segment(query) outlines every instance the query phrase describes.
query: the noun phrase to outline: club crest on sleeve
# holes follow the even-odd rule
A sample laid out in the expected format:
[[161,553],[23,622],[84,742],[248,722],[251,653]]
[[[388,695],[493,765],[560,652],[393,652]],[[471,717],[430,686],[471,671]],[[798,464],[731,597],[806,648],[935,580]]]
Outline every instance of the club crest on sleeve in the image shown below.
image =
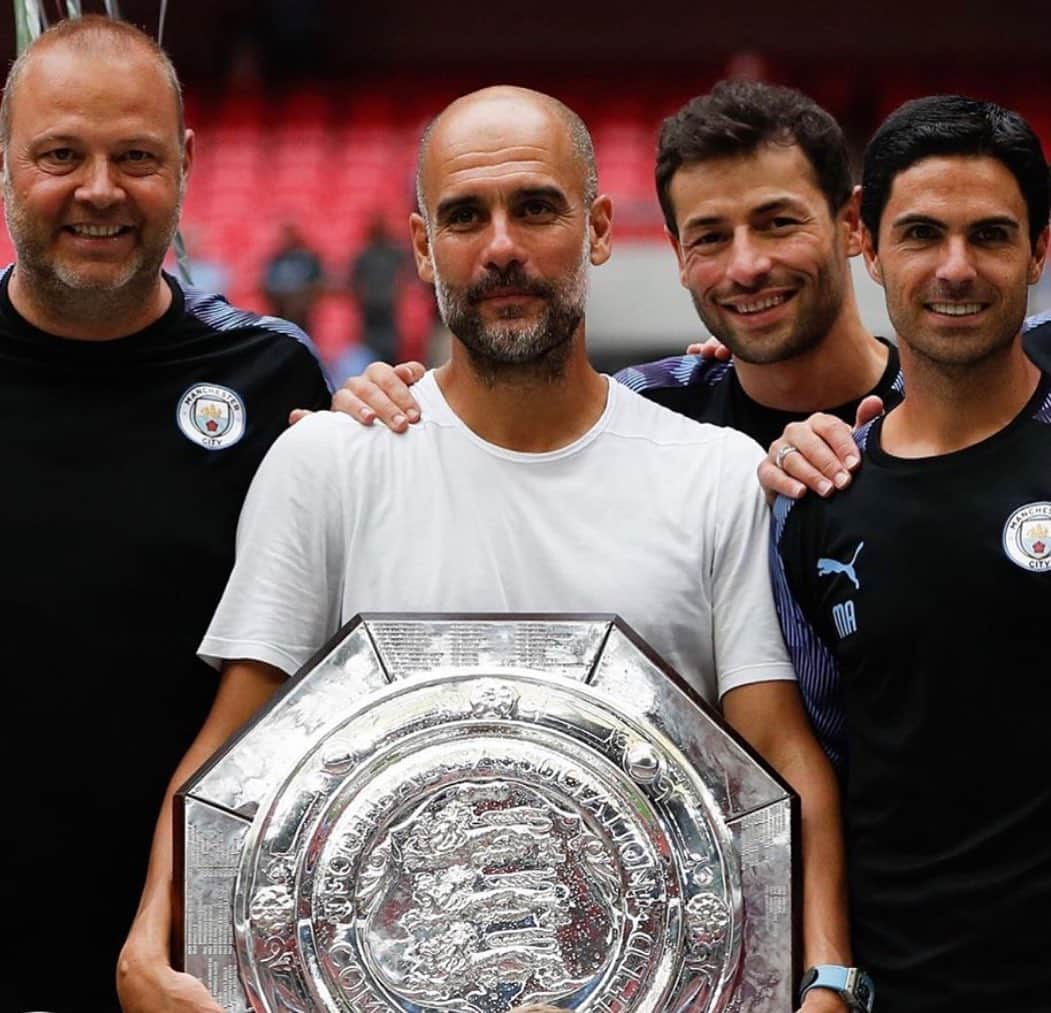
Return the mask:
[[214,384],[198,384],[187,390],[179,400],[177,411],[177,424],[184,435],[193,442],[209,450],[225,449],[237,443],[245,432],[245,408],[241,397],[229,388]]
[[1018,508],[1010,516],[1004,526],[1002,540],[1005,553],[1012,562],[1027,570],[1038,572],[1051,570],[1051,502],[1036,502]]

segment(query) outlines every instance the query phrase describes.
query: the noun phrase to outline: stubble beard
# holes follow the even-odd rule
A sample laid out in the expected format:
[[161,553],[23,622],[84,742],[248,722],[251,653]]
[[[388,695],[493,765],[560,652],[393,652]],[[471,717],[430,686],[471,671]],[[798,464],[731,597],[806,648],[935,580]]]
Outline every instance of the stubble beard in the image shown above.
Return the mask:
[[[841,313],[845,296],[845,285],[842,280],[837,281],[832,271],[822,271],[814,284],[814,297],[810,307],[797,307],[797,312],[789,331],[782,337],[765,340],[751,336],[741,337],[725,315],[733,311],[723,309],[721,313],[713,313],[691,289],[690,295],[698,315],[711,334],[730,349],[735,358],[750,364],[765,365],[788,361],[815,349],[824,341]],[[802,288],[794,298],[802,299]]]
[[[563,376],[576,334],[585,315],[590,244],[586,238],[578,265],[572,276],[562,282],[529,278],[516,262],[503,271],[492,271],[477,284],[458,288],[447,284],[436,270],[434,283],[440,318],[466,350],[474,373],[489,386],[511,382],[555,382]],[[531,323],[521,322],[516,306],[508,306],[500,313],[505,322],[484,323],[478,304],[485,295],[503,288],[508,288],[544,299],[544,307]]]
[[15,250],[20,282],[32,301],[53,320],[68,320],[77,324],[97,322],[109,323],[138,315],[156,287],[165,256],[177,230],[182,204],[182,186],[171,216],[149,245],[140,245],[123,265],[105,277],[98,277],[90,267],[86,270],[51,253],[51,230],[40,229],[17,196],[6,171],[2,178],[6,224]]
[[[901,343],[932,372],[940,375],[949,381],[955,381],[1009,351],[1022,328],[1026,312],[1026,295],[1024,290],[1019,299],[1003,306],[996,321],[990,320],[988,327],[977,333],[971,328],[961,328],[955,337],[951,326],[946,326],[941,333],[928,332],[919,321],[919,315],[912,312],[910,305],[901,300],[887,297],[888,315]],[[930,301],[961,299],[970,293],[955,293],[949,296],[936,292]]]

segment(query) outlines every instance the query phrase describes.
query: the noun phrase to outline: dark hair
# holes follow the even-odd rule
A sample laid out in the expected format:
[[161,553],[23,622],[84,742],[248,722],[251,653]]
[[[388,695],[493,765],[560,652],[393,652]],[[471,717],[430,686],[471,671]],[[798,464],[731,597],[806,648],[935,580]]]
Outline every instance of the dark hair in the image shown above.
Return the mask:
[[848,153],[842,130],[830,114],[802,92],[785,87],[745,79],[721,81],[706,95],[696,97],[663,122],[659,137],[656,170],[657,195],[670,233],[679,234],[669,191],[672,178],[681,166],[717,159],[751,154],[764,145],[799,145],[809,161],[833,215],[840,210],[852,193],[852,183]]
[[1051,179],[1039,139],[1026,121],[1018,114],[995,104],[955,95],[942,95],[910,100],[892,113],[876,131],[865,150],[862,183],[861,218],[876,246],[878,242],[878,229],[895,177],[918,161],[935,156],[987,156],[999,160],[1015,177],[1027,206],[1030,240],[1034,244],[1048,223]]

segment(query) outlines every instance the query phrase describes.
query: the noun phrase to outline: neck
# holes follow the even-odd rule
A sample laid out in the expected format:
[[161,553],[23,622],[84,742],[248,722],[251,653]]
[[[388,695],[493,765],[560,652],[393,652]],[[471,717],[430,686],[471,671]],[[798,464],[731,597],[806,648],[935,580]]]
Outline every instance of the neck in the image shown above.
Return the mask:
[[900,350],[908,397],[886,418],[881,439],[883,448],[894,455],[909,458],[936,456],[964,449],[990,437],[1010,423],[1034,394],[1041,372],[1024,354],[1020,340],[1016,340],[979,363],[946,366],[916,353],[903,342]]
[[106,341],[128,336],[150,325],[162,316],[171,303],[171,290],[160,275],[134,280],[116,290],[83,289],[71,288],[52,278],[37,278],[22,265],[17,263],[7,289],[14,309],[28,322],[39,329],[62,338],[87,341]]
[[837,407],[867,395],[878,382],[887,365],[888,348],[871,335],[861,322],[851,290],[847,292],[842,310],[823,339],[803,354],[781,362],[762,364],[747,363],[735,358],[735,373],[748,396],[764,406],[783,411],[810,412]]
[[583,323],[573,337],[559,369],[546,362],[495,368],[476,362],[462,343],[453,340],[451,358],[436,371],[437,382],[451,408],[470,429],[487,442],[518,452],[540,453],[560,449],[580,438],[594,425],[605,409],[608,394],[607,381],[591,367],[586,355]]

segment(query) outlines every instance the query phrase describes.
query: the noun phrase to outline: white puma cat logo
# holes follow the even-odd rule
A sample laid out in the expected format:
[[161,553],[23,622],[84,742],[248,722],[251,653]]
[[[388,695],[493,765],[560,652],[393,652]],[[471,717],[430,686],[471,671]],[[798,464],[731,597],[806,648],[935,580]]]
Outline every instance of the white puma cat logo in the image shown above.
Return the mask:
[[834,559],[820,558],[817,564],[818,576],[833,575],[841,573],[847,576],[853,583],[856,589],[860,590],[860,583],[857,576],[854,564],[856,563],[859,554],[864,545],[862,540],[857,547],[849,563],[845,563]]

